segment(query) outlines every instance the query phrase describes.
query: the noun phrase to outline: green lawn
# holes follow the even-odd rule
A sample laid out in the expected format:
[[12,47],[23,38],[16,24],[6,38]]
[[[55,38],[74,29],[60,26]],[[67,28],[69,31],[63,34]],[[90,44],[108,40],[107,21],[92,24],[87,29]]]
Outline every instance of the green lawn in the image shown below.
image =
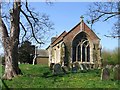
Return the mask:
[[9,88],[118,88],[119,85],[120,87],[120,81],[115,81],[111,78],[110,80],[106,81],[101,81],[100,78],[100,70],[93,70],[86,72],[82,73],[82,72],[75,73],[71,73],[64,75],[56,76],[52,75],[52,74],[49,69],[48,66],[38,65],[32,65],[24,64],[20,65],[20,67],[23,73],[24,74],[17,77],[13,78],[13,80],[4,80],[4,84],[2,86],[4,89],[6,85]]
[[[2,77],[2,66],[0,64],[0,78]],[[0,79],[0,90],[1,89],[2,83]]]

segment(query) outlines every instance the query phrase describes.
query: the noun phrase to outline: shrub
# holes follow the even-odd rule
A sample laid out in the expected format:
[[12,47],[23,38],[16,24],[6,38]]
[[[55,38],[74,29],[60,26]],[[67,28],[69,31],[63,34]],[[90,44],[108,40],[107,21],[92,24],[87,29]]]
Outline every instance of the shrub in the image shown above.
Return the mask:
[[103,62],[102,60],[103,65],[109,64],[113,64],[114,65],[119,63],[118,60],[118,55],[119,57],[118,53],[119,55],[118,51],[119,53],[119,48],[115,48],[114,50],[108,50],[104,49],[102,50],[102,54]]

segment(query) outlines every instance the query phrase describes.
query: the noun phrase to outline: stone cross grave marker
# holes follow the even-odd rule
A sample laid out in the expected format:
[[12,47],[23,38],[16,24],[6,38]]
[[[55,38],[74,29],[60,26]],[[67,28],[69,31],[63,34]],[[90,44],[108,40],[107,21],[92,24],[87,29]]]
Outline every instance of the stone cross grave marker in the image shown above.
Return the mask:
[[105,68],[102,69],[101,76],[101,80],[109,80],[110,76],[110,70],[109,69],[105,67]]

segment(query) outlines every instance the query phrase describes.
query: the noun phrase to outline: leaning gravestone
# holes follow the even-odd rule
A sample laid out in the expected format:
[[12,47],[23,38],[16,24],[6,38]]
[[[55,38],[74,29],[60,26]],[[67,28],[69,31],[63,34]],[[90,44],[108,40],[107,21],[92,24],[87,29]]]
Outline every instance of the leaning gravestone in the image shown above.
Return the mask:
[[87,70],[87,66],[85,64],[81,64],[83,68],[83,70]]
[[109,69],[105,67],[105,68],[102,69],[101,76],[101,80],[109,80],[110,76],[110,70]]
[[88,70],[87,64],[83,64],[86,70]]
[[84,70],[82,64],[80,64],[80,69],[83,70]]
[[62,69],[60,64],[55,64],[53,68],[53,73],[54,75],[58,75],[62,73]]
[[120,80],[120,65],[116,65],[113,69],[113,75],[115,80]]
[[62,70],[64,73],[65,74],[69,72],[67,71],[69,71],[67,66],[62,66]]

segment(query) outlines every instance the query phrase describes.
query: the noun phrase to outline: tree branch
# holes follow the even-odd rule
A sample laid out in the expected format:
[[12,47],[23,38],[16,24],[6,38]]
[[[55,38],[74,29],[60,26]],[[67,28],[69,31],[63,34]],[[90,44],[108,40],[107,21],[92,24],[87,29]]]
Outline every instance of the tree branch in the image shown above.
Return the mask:
[[38,41],[38,40],[35,35],[33,26],[26,13],[21,9],[22,10],[20,10],[27,20],[31,28],[32,32],[32,34],[34,38],[37,42],[37,43],[41,44],[45,44],[42,42]]
[[[48,27],[49,27],[46,22],[43,22],[38,19],[39,18],[33,17],[35,16],[31,13],[35,13],[33,12],[28,8],[28,4],[27,0],[26,1],[26,5],[25,3],[26,7],[26,8],[30,15],[29,17],[33,19],[35,23],[39,26],[40,25],[36,22],[39,22],[43,24]],[[43,15],[41,19],[44,21],[49,19],[45,17],[47,16]]]
[[112,15],[103,20],[106,21],[111,18],[117,15]]
[[115,35],[109,36],[111,35],[104,35],[105,37],[116,38],[120,38],[120,36],[119,35],[113,36]]
[[97,20],[98,20],[103,16],[106,14],[102,14],[100,15],[96,18],[92,20],[92,24]]
[[35,22],[39,21],[38,18],[35,18],[32,13],[32,11],[30,11],[28,7],[28,3],[27,0],[26,1],[26,7],[27,11],[31,14],[30,15]]
[[[9,43],[10,39],[9,41],[10,38],[8,34],[7,28],[6,27],[3,21],[1,15],[0,17],[0,33],[1,37],[0,38],[2,38],[2,44],[4,48],[4,50],[9,47]],[[5,51],[5,53],[6,53],[6,52]]]
[[97,12],[107,14],[112,14],[119,15],[120,13],[120,12],[108,12],[97,10],[96,9]]
[[9,37],[7,29],[3,21],[1,15],[0,17],[0,33],[2,33],[2,39],[4,39],[8,37]]
[[27,31],[24,26],[21,22],[19,22],[25,33],[24,34],[22,38],[22,43],[23,41],[23,40],[26,35]]
[[[118,19],[118,23],[119,22],[120,10],[120,6],[119,8],[120,4],[119,6],[120,2],[114,2],[116,3],[109,2],[111,3],[105,3],[95,2],[97,3],[93,3],[93,5],[90,5],[88,15],[89,16],[91,20],[90,19],[91,23],[91,26],[96,22],[100,20],[100,19],[104,21],[106,21],[112,18],[112,17],[116,17],[117,15]],[[118,25],[114,25],[114,28],[117,29],[113,31],[113,35],[107,36],[109,35],[103,35],[106,37],[116,38],[120,38],[119,31],[119,27],[120,25],[116,24]]]

